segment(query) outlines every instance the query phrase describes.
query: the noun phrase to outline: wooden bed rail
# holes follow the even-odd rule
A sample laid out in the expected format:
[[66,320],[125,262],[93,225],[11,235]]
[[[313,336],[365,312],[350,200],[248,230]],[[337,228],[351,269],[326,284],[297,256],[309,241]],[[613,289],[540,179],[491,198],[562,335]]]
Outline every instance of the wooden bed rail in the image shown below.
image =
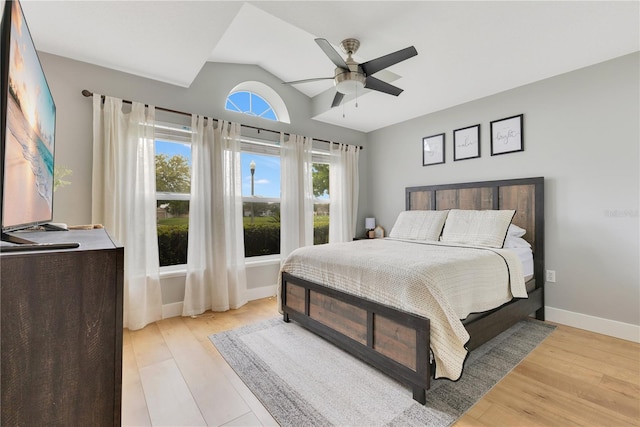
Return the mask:
[[430,322],[427,318],[400,311],[329,288],[328,288],[283,272],[282,277],[282,306],[284,322],[293,320],[344,350],[377,368],[399,381],[412,387],[414,399],[422,404],[426,404],[426,390],[430,388],[431,366],[429,361],[430,335]]

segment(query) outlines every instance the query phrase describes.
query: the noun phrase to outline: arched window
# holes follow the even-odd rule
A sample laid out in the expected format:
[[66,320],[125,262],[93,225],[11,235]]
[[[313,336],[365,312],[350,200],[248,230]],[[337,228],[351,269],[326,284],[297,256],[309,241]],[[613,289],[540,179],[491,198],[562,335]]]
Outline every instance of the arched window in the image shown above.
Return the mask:
[[277,121],[278,119],[276,114],[272,107],[266,100],[255,93],[248,91],[238,91],[228,95],[225,108],[231,111],[235,111],[250,115],[264,118],[270,120]]
[[255,81],[248,81],[240,84],[233,88],[227,97],[225,107],[226,110],[238,112],[249,115],[275,121],[290,123],[289,115],[284,102],[274,90],[265,84]]

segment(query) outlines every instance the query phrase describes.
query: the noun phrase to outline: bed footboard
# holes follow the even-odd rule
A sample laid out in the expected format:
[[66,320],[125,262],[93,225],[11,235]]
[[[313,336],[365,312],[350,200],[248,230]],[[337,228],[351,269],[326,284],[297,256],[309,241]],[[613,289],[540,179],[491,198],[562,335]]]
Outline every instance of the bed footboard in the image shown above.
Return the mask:
[[422,404],[426,404],[426,390],[430,388],[431,368],[429,360],[430,332],[430,319],[400,311],[298,278],[283,272],[281,297],[284,321],[293,320],[344,350],[373,366],[391,377],[412,387],[414,399]]

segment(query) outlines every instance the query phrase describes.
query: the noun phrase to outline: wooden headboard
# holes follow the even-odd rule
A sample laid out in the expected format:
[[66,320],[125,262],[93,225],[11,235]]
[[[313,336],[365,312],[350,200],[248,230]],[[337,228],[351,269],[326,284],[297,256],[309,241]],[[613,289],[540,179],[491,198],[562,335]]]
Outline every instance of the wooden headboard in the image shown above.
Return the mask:
[[406,210],[430,210],[463,209],[483,210],[490,209],[515,209],[516,213],[512,222],[526,230],[526,234],[522,237],[531,244],[534,255],[534,272],[536,279],[536,287],[540,287],[544,282],[544,178],[540,177],[519,179],[461,183],[413,187],[406,187]]

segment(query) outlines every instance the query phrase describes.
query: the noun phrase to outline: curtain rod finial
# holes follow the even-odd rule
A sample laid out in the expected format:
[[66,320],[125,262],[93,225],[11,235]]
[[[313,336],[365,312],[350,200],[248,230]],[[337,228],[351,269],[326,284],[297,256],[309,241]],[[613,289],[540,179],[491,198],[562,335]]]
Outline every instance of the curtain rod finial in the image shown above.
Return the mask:
[[82,95],[86,97],[89,97],[93,95],[90,91],[85,89],[86,90],[82,90]]

